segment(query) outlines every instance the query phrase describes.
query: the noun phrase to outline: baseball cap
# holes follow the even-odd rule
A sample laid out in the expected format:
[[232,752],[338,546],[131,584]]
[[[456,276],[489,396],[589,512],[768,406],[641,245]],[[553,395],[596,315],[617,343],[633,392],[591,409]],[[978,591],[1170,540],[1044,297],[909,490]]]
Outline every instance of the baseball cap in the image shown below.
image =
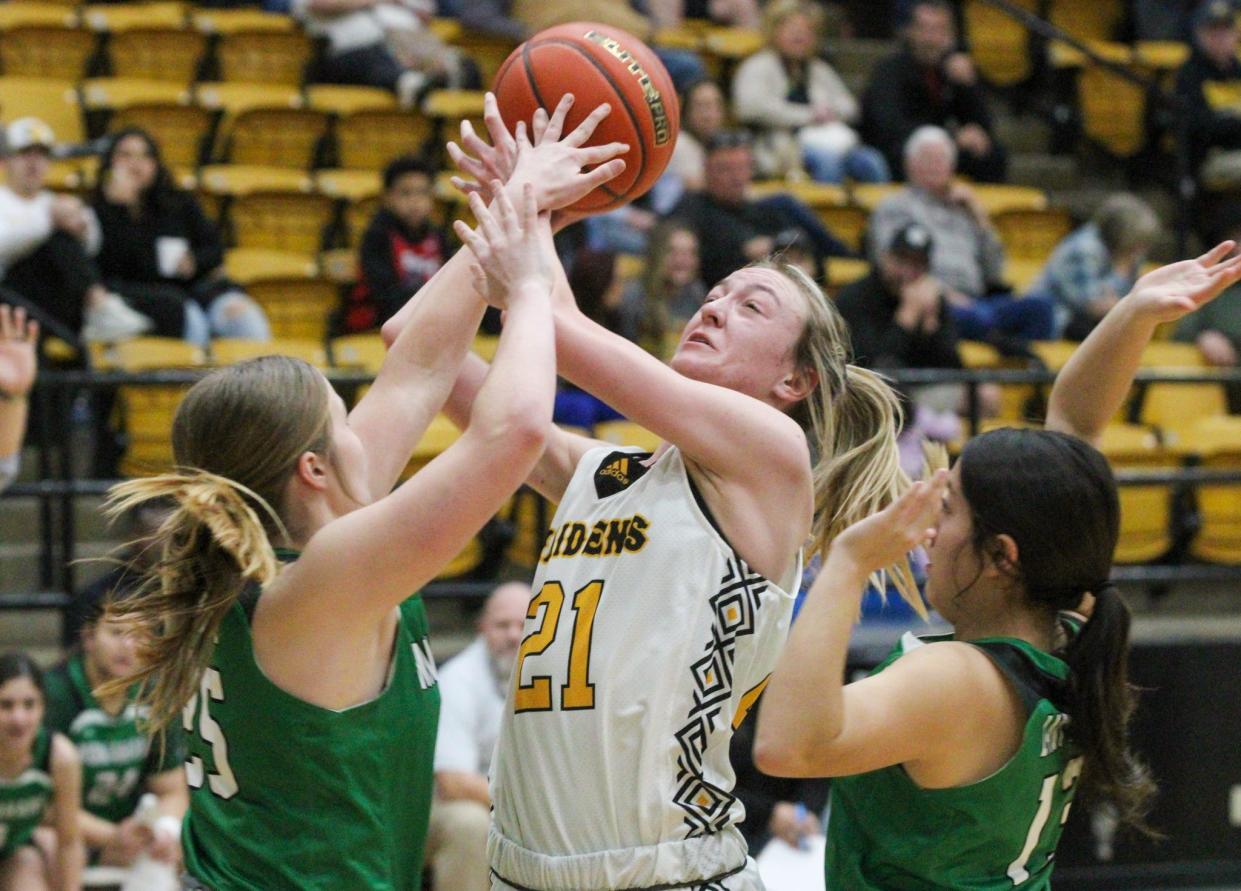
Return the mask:
[[40,119],[33,117],[25,117],[14,120],[4,128],[4,154],[14,154],[35,147],[41,147],[50,151],[56,142],[52,129]]
[[1231,0],[1205,0],[1198,8],[1194,17],[1194,27],[1203,28],[1225,26],[1233,26],[1236,22],[1236,10]]
[[916,222],[912,222],[905,225],[895,233],[888,246],[889,252],[920,256],[924,260],[929,260],[933,245],[933,241],[930,230],[923,224]]

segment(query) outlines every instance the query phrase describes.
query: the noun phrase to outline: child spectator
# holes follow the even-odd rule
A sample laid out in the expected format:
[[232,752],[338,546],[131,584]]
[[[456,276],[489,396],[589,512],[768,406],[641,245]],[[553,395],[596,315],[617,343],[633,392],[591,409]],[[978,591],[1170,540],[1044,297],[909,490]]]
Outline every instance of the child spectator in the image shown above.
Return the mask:
[[404,156],[391,162],[385,170],[383,204],[369,224],[361,242],[359,258],[359,281],[348,296],[340,324],[346,334],[376,329],[385,322],[440,269],[451,253],[445,232],[432,221],[434,170],[428,163],[418,157]]

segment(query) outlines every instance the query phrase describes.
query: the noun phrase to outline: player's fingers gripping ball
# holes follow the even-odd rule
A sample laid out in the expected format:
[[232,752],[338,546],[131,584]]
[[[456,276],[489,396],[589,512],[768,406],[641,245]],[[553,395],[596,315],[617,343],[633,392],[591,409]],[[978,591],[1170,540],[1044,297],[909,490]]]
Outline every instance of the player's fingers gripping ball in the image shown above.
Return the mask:
[[620,157],[627,163],[624,172],[571,205],[572,211],[598,213],[618,208],[647,192],[668,165],[679,129],[679,104],[672,82],[662,63],[644,43],[624,31],[595,23],[570,23],[541,31],[517,48],[501,66],[493,88],[503,120],[511,127],[518,121],[531,121],[538,108],[550,114],[567,92],[576,98],[562,132],[571,133],[598,105],[607,102],[613,110],[596,129],[587,145],[596,146],[617,142],[629,145],[629,151]]

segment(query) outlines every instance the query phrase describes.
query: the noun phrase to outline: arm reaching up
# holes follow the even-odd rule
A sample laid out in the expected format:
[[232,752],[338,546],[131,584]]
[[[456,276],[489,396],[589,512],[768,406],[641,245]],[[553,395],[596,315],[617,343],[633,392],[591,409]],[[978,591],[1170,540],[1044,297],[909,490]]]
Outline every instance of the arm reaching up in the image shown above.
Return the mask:
[[1105,317],[1071,357],[1058,376],[1051,395],[1046,424],[1047,428],[1075,435],[1094,444],[1123,401],[1139,365],[1142,354],[1158,325],[1179,319],[1207,303],[1241,278],[1241,256],[1228,257],[1237,244],[1227,240],[1195,260],[1187,260],[1161,267],[1138,279],[1131,291]]

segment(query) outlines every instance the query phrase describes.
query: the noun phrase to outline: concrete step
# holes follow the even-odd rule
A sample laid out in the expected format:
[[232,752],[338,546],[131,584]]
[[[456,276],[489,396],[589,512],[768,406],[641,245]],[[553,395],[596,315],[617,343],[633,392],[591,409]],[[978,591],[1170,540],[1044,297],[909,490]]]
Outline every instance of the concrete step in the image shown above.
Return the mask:
[[[0,543],[38,541],[41,534],[40,520],[41,508],[40,499],[14,497],[0,500]],[[118,532],[110,529],[102,512],[102,499],[95,496],[82,496],[74,499],[75,536],[80,540],[90,540],[116,537]],[[59,511],[59,502],[53,502],[53,511]]]
[[[40,545],[36,542],[0,544],[0,595],[10,593],[24,593],[43,589],[39,572],[40,558]],[[75,552],[74,577],[75,586],[79,590],[107,572],[112,565],[99,558],[110,557],[123,542],[117,540],[101,540],[89,542],[78,541]]]
[[[0,610],[0,651],[21,650],[31,651],[37,649],[54,661],[60,650],[62,617],[58,610]],[[36,654],[30,653],[43,664],[48,664]]]
[[1031,115],[1017,115],[999,112],[997,106],[997,112],[994,117],[994,128],[997,141],[1006,148],[1010,154],[1027,153],[1036,153],[1047,154],[1051,142],[1051,128],[1045,119]]
[[897,45],[896,41],[865,39],[833,39],[825,42],[825,56],[839,74],[848,81],[849,75],[859,75],[864,79],[869,77],[870,73],[876,64],[896,51]]
[[1008,182],[1015,185],[1025,185],[1040,188],[1048,192],[1076,189],[1080,184],[1079,166],[1074,158],[1066,156],[1052,155],[1042,152],[1017,152],[1010,155]]

